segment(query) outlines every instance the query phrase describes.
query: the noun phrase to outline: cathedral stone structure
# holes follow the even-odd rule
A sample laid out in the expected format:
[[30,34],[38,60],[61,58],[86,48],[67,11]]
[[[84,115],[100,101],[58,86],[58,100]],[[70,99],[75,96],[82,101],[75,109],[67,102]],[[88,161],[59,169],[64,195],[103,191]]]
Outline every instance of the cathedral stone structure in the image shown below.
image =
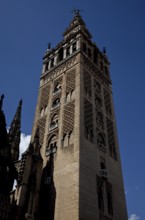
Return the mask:
[[[91,34],[87,28],[78,10],[76,10],[73,18],[68,27],[63,34],[63,40],[53,49],[49,46],[43,58],[43,66],[40,78],[40,84],[32,134],[31,141],[28,148],[22,155],[21,160],[18,160],[19,154],[21,101],[11,126],[8,135],[5,126],[5,121],[2,106],[3,97],[1,97],[0,108],[0,173],[0,219],[23,220],[121,220],[127,220],[127,213],[119,149],[113,103],[112,90],[112,86],[109,69],[110,65],[105,48],[101,51],[92,40]],[[15,178],[17,182],[16,189],[12,191],[12,186]]]

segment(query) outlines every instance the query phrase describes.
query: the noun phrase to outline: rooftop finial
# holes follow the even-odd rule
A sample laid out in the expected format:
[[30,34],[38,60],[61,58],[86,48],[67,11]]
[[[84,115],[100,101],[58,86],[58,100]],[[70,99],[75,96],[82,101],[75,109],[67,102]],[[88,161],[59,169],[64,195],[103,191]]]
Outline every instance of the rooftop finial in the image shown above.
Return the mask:
[[3,101],[4,97],[4,94],[2,94],[0,100],[0,112],[2,109]]
[[75,8],[71,11],[73,12],[75,16],[79,16],[81,14],[79,13],[84,11],[83,10],[77,9]]

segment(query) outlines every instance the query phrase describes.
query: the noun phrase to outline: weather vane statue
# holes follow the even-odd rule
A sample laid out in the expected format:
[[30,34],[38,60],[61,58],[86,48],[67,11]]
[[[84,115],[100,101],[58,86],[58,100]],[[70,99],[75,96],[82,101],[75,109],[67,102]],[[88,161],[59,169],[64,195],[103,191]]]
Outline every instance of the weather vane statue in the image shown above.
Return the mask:
[[81,14],[79,13],[84,11],[83,10],[77,9],[75,8],[71,11],[73,12],[75,16],[79,16]]

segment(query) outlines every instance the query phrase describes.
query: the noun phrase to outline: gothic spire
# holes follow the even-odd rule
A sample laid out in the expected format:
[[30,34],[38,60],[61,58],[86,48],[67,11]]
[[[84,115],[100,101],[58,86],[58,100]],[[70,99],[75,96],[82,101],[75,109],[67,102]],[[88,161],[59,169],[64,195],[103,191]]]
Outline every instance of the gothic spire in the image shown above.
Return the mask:
[[22,98],[19,103],[18,107],[13,120],[10,126],[9,133],[9,142],[11,146],[11,148],[12,160],[15,161],[19,159],[19,147],[20,141],[21,129],[20,131],[21,127],[21,119],[22,103]]

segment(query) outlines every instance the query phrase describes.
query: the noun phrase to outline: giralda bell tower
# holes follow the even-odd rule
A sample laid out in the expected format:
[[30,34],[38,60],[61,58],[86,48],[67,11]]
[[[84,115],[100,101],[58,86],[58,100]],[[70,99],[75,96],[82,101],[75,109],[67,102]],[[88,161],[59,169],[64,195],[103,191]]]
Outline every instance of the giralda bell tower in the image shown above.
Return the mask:
[[91,35],[84,22],[78,10],[76,10],[73,18],[69,26],[63,33],[63,40],[53,49],[49,46],[43,58],[43,68],[40,80],[40,85],[32,136],[33,141],[36,132],[39,128],[39,140],[41,147],[40,151],[43,161],[43,173],[37,176],[41,183],[37,197],[38,205],[36,210],[38,219],[65,220],[127,220],[127,214],[125,196],[123,182],[119,149],[113,104],[112,87],[109,68],[110,64],[107,57],[105,49],[102,52],[91,39]]

